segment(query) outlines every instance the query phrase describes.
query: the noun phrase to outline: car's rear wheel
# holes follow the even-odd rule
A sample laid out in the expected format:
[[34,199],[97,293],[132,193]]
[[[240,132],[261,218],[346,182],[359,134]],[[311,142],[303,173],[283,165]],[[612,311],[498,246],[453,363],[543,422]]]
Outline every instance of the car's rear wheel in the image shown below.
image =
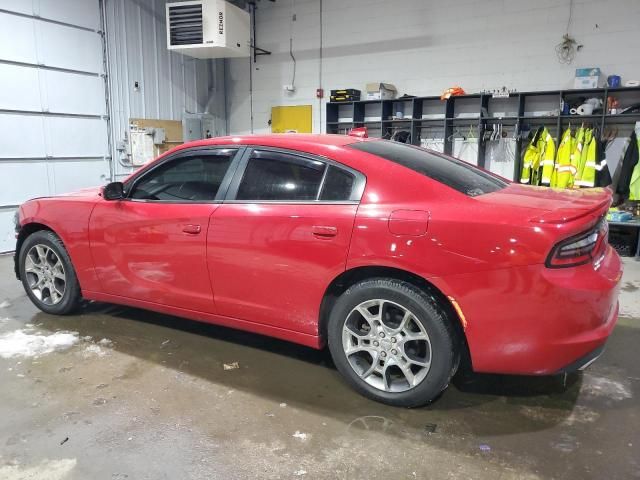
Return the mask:
[[363,281],[350,287],[337,300],[331,312],[328,327],[328,343],[336,367],[354,388],[371,399],[395,406],[412,407],[423,405],[433,400],[446,388],[458,365],[460,352],[458,339],[445,311],[435,298],[410,283],[392,279],[377,278]]
[[68,314],[77,308],[81,299],[80,290],[76,274],[68,254],[61,240],[52,231],[42,230],[34,233],[25,239],[20,249],[19,260],[20,276],[27,295],[38,308],[47,313],[56,314]]

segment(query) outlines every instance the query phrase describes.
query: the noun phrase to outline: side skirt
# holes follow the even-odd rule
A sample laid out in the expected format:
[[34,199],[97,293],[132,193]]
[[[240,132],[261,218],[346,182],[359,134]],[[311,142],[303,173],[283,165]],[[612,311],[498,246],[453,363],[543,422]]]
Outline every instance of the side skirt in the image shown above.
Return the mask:
[[84,299],[135,307],[186,318],[197,321],[214,324],[268,336],[303,345],[316,349],[321,349],[323,345],[319,336],[311,335],[273,326],[197,311],[139,300],[98,292],[83,290],[81,295]]

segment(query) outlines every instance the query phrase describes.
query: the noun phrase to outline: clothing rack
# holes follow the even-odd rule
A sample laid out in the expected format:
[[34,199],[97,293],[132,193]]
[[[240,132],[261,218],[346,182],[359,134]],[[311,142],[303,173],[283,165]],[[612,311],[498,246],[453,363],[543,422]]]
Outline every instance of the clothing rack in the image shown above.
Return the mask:
[[[478,139],[477,165],[485,167],[485,131],[491,130],[493,123],[500,123],[505,128],[515,128],[514,135],[516,139],[514,170],[511,179],[518,179],[522,166],[521,153],[528,139],[522,133],[529,129],[533,131],[543,124],[557,141],[568,124],[590,123],[602,135],[607,127],[625,126],[632,129],[640,120],[640,113],[616,114],[607,113],[607,102],[609,98],[617,98],[623,107],[640,102],[640,87],[622,87],[618,88],[580,89],[510,93],[508,97],[499,97],[486,92],[452,97],[443,101],[438,96],[415,97],[403,97],[391,100],[365,100],[350,102],[326,103],[326,133],[341,133],[355,127],[369,127],[369,136],[389,137],[398,127],[410,132],[411,143],[420,146],[423,131],[436,126],[444,130],[444,153],[453,154],[453,135],[456,130],[463,131],[473,125]],[[583,98],[599,98],[604,106],[601,113],[582,115],[562,114],[560,110],[562,102],[571,102]],[[394,118],[395,103],[403,103],[403,118]]]

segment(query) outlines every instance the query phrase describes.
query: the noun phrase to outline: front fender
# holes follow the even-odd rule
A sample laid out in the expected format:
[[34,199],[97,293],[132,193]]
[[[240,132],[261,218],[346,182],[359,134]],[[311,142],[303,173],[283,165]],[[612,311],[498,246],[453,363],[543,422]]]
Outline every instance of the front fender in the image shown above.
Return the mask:
[[99,290],[99,285],[91,255],[89,240],[89,219],[95,205],[95,201],[70,197],[53,197],[35,199],[24,203],[19,209],[19,229],[14,260],[14,268],[19,279],[18,257],[22,242],[31,234],[38,230],[47,229],[53,231],[62,241],[72,261],[81,288]]

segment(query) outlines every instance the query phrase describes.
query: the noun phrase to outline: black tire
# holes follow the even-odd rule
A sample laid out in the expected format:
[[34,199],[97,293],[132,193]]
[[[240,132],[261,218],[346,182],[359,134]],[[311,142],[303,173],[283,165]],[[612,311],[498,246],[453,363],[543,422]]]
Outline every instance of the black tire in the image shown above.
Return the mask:
[[[81,301],[81,292],[76,273],[74,269],[70,258],[60,238],[54,232],[47,230],[41,230],[35,232],[27,237],[22,244],[19,253],[19,268],[21,281],[26,292],[31,301],[41,310],[46,313],[60,315],[70,314],[77,309]],[[50,248],[59,258],[64,268],[65,280],[65,288],[61,299],[56,304],[48,304],[39,299],[32,291],[29,285],[28,277],[25,271],[25,263],[27,254],[35,245],[44,245]]]
[[[353,388],[370,399],[390,405],[410,408],[424,405],[432,401],[447,387],[459,364],[460,356],[460,342],[453,327],[444,310],[435,298],[412,284],[399,280],[383,278],[374,278],[362,281],[350,287],[338,298],[331,311],[328,326],[328,346],[337,369]],[[424,378],[416,385],[404,391],[392,392],[374,387],[361,378],[351,365],[343,348],[342,335],[344,324],[355,307],[371,299],[380,299],[397,304],[411,311],[414,317],[424,328],[430,340],[431,364]]]

